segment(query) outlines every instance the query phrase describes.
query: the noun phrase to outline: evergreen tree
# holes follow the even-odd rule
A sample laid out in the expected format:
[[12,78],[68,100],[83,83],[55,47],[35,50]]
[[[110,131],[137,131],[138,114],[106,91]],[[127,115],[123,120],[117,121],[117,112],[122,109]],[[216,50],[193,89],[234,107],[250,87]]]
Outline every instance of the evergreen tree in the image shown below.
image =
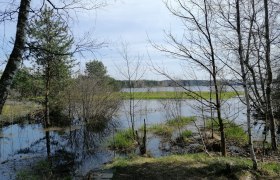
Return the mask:
[[34,59],[35,63],[42,72],[45,84],[45,122],[46,126],[50,126],[50,108],[55,110],[59,109],[60,101],[59,96],[68,83],[67,81],[70,79],[70,71],[73,64],[73,60],[71,58],[71,53],[70,51],[73,44],[73,37],[69,33],[69,28],[67,24],[63,21],[61,17],[52,10],[46,6],[45,7],[39,16],[31,19],[27,33],[28,35],[28,43],[30,47],[30,53]]

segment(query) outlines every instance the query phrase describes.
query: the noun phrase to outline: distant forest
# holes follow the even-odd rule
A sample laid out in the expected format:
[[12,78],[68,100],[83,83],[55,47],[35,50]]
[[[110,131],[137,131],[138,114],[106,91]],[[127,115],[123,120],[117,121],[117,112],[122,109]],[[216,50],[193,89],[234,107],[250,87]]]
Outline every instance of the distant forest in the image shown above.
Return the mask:
[[[152,80],[138,80],[136,81],[131,81],[134,88],[151,87],[167,87],[172,86],[170,87],[181,86],[210,86],[211,84],[213,85],[214,83],[208,80],[178,80],[175,82],[171,80],[164,80],[160,81]],[[242,85],[242,83],[240,83],[240,81],[227,80],[229,81],[220,81],[220,84],[223,85]],[[118,82],[122,88],[129,88],[129,81],[123,80],[118,80]]]

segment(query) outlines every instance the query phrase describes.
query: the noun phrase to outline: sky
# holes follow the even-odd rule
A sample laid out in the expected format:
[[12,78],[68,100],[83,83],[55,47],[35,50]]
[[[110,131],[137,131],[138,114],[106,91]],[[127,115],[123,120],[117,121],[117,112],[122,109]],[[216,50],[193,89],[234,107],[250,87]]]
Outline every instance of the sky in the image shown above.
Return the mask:
[[[83,20],[80,20],[78,25],[79,27],[92,26],[90,28],[94,36],[96,36],[99,41],[105,41],[106,46],[96,51],[96,58],[105,64],[110,75],[118,79],[126,79],[120,69],[125,70],[125,62],[122,57],[121,51],[123,50],[122,44],[127,44],[127,51],[131,61],[138,58],[140,55],[141,64],[146,70],[143,79],[153,79],[158,80],[167,78],[158,75],[153,69],[151,64],[155,64],[167,68],[171,71],[175,71],[178,75],[178,65],[176,63],[154,48],[149,41],[160,44],[164,43],[164,30],[171,30],[175,32],[182,31],[179,29],[180,23],[175,17],[174,18],[165,6],[162,0],[119,0],[91,14],[84,14]],[[81,62],[81,69],[85,68],[84,67]]]
[[[126,64],[122,56],[121,52],[123,48],[122,44],[127,44],[127,51],[131,65],[131,69],[135,68],[133,60],[139,59],[141,66],[146,71],[140,79],[162,80],[167,78],[155,72],[153,67],[159,67],[160,70],[168,72],[172,77],[180,79],[187,79],[191,78],[184,72],[190,71],[186,65],[184,65],[179,61],[167,56],[153,47],[150,42],[158,44],[166,44],[164,31],[172,31],[173,34],[180,35],[183,31],[183,27],[180,21],[169,12],[162,0],[116,0],[111,2],[106,6],[93,11],[81,11],[74,15],[73,21],[70,24],[73,34],[77,39],[87,34],[87,38],[95,39],[99,42],[105,42],[104,46],[94,51],[94,54],[87,53],[82,56],[75,56],[79,64],[74,70],[84,72],[86,62],[96,59],[102,61],[107,68],[109,75],[117,79],[127,79],[124,72],[126,71]],[[1,63],[10,52],[11,45],[11,40],[14,36],[15,24],[1,24],[0,31],[0,49]],[[203,73],[197,73],[199,79],[205,79]]]

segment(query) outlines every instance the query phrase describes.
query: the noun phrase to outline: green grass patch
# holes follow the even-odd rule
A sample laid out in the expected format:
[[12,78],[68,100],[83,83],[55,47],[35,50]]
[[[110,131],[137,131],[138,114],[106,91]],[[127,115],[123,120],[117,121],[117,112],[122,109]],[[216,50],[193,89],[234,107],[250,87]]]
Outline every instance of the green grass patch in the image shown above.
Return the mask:
[[186,130],[182,132],[181,136],[184,138],[190,138],[192,135],[192,131],[188,130]]
[[[206,92],[206,91],[192,93],[190,92],[175,92],[164,91],[160,92],[134,92],[131,94],[128,92],[122,92],[118,94],[124,99],[128,99],[132,98],[137,99],[197,99],[201,98],[210,99],[210,92]],[[238,92],[238,94],[235,92],[222,92],[221,94],[221,98],[224,99],[229,99],[235,97],[239,94],[242,94],[242,92]],[[215,98],[213,92],[212,94],[212,98]]]
[[125,130],[124,130],[117,132],[114,136],[109,142],[109,147],[116,150],[123,151],[128,151],[133,150],[136,144],[133,138],[133,133],[131,129],[127,129]]
[[[244,144],[248,142],[248,137],[246,133],[242,127],[240,126],[239,126],[233,122],[228,120],[224,120],[224,130],[226,138],[226,139],[230,140],[235,141],[241,144]],[[219,132],[219,128],[218,121],[216,118],[213,122],[214,130],[217,132]],[[211,120],[208,120],[206,124],[207,128],[211,128]]]
[[169,126],[165,124],[157,124],[153,125],[147,128],[147,131],[155,134],[156,135],[167,137],[171,137],[174,130],[174,128]]
[[[143,179],[186,179],[187,176],[190,179],[248,179],[245,177],[251,176],[256,178],[258,173],[252,171],[252,163],[249,159],[245,158],[233,157],[221,157],[215,155],[211,157],[204,154],[188,154],[186,155],[174,155],[157,158],[138,157],[128,158],[120,158],[116,159],[112,164],[106,165],[106,168],[111,168],[115,169],[114,179],[134,179],[140,177]],[[279,169],[280,165],[278,162],[272,163],[274,165],[269,165],[260,162],[261,172],[262,175],[264,171],[268,176],[275,176],[279,177]]]
[[268,174],[276,176],[278,175],[279,177],[280,173],[280,163],[278,162],[269,162],[267,163],[262,163],[261,166],[261,170],[265,172],[265,174]]
[[[178,117],[178,118],[167,120],[167,122],[165,123],[155,124],[151,126],[147,127],[147,132],[149,132],[159,136],[161,136],[169,138],[171,137],[173,132],[179,127],[183,127],[187,125],[195,120],[195,117]],[[144,130],[143,126],[139,129],[142,131]]]
[[166,122],[166,125],[171,126],[176,126],[174,127],[178,126],[177,127],[185,126],[192,122],[197,118],[193,117],[176,117],[178,118],[171,119]]

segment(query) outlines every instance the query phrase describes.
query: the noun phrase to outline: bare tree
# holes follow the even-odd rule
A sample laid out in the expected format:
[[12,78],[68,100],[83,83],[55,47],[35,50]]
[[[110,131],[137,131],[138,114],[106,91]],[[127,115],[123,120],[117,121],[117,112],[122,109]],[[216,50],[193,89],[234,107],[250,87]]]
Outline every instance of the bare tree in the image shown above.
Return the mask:
[[145,68],[144,70],[142,65],[141,67],[141,58],[139,55],[135,57],[131,57],[129,54],[128,47],[128,43],[123,42],[122,45],[122,49],[120,50],[120,54],[125,64],[125,66],[121,68],[118,66],[116,66],[118,70],[121,74],[127,81],[127,83],[129,91],[129,110],[128,110],[131,127],[133,134],[133,138],[135,139],[135,113],[137,102],[135,102],[134,93],[135,84],[142,78],[145,72]]
[[215,102],[211,102],[208,100],[205,101],[209,103],[215,108],[219,125],[219,129],[221,138],[221,151],[223,156],[226,156],[226,142],[224,130],[224,124],[221,112],[221,101],[219,83],[219,74],[221,71],[222,67],[219,67],[219,61],[218,50],[215,46],[215,42],[214,29],[216,28],[215,19],[215,13],[213,9],[212,1],[208,1],[204,0],[196,1],[190,0],[192,1],[187,2],[180,0],[175,0],[177,6],[179,7],[175,7],[169,2],[171,1],[166,1],[166,5],[170,12],[177,17],[181,19],[184,26],[185,32],[182,37],[182,40],[180,40],[171,33],[166,34],[168,41],[168,46],[154,44],[154,47],[161,51],[166,53],[176,58],[186,61],[203,70],[210,74],[213,81]]
[[271,135],[271,142],[272,148],[273,150],[277,150],[276,133],[275,126],[275,122],[273,114],[272,106],[271,91],[271,86],[273,78],[272,74],[271,59],[271,45],[270,28],[269,17],[268,0],[264,0],[264,11],[265,17],[264,15],[265,29],[265,61],[267,74],[266,93],[266,107],[267,117],[269,121],[270,125]]
[[[249,49],[247,49],[247,53],[245,52],[244,51],[242,39],[240,11],[240,1],[236,0],[236,21],[237,25],[236,26],[236,30],[238,37],[238,52],[241,70],[241,71],[243,86],[245,94],[246,105],[247,113],[247,122],[248,138],[248,142],[250,150],[251,158],[253,162],[253,167],[256,171],[258,165],[257,164],[256,156],[254,150],[253,142],[252,141],[251,122],[251,111],[249,93],[247,85],[248,84],[248,80],[246,71],[246,67],[244,61],[248,61],[249,55]],[[252,0],[252,4],[253,14],[250,21],[250,26],[248,38],[248,45],[246,46],[250,46],[251,42],[252,34],[252,30],[254,18],[254,0]],[[245,54],[245,59],[244,56],[244,52]]]
[[[235,74],[237,79],[241,79],[246,86],[248,92],[247,94],[251,108],[256,111],[257,117],[263,119],[270,124],[272,148],[275,150],[276,146],[275,121],[273,115],[273,110],[271,104],[271,92],[272,74],[273,70],[271,66],[272,59],[276,60],[277,56],[271,59],[272,54],[269,46],[275,45],[279,37],[279,33],[276,27],[277,11],[277,5],[271,2],[269,12],[265,12],[263,1],[256,1],[252,0],[248,2],[238,1],[241,6],[239,6],[239,24],[238,26],[237,12],[231,12],[236,11],[238,2],[229,0],[227,1],[220,1],[218,6],[222,24],[224,28],[224,32],[228,32],[220,39],[228,54],[235,56],[238,54],[239,68],[236,69],[236,64],[228,62],[224,64],[229,67]],[[267,15],[272,23],[267,23],[268,19]],[[244,71],[242,69],[241,61],[244,66]],[[266,134],[267,132],[267,125],[265,125]],[[243,102],[247,105],[249,102]],[[272,30],[268,29],[272,26]],[[232,31],[236,34],[231,34]],[[244,82],[245,79],[248,82]],[[270,31],[272,35],[270,36]]]

